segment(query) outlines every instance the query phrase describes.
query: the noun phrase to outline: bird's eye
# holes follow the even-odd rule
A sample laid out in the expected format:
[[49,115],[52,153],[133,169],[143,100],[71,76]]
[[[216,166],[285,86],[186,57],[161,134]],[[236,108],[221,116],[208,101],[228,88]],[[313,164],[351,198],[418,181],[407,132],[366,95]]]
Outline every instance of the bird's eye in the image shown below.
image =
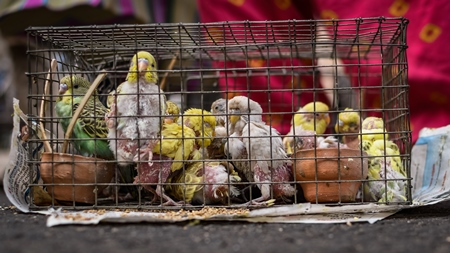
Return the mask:
[[79,87],[76,83],[73,87],[76,89]]

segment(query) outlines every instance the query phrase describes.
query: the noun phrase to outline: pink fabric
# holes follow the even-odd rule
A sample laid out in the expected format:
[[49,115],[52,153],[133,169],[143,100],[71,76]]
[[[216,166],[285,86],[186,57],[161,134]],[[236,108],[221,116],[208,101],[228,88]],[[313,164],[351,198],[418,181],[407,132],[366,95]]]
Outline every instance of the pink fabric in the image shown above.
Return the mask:
[[267,0],[263,1],[259,0],[220,0],[216,1],[202,0],[197,0],[201,22],[235,21],[240,21],[249,20],[254,21],[277,20],[298,19],[302,19],[299,10],[291,7],[284,9],[277,7],[276,2],[284,2],[280,1]]
[[[293,78],[289,75],[268,76],[255,76],[234,78],[230,77],[219,79],[219,84],[222,90],[229,92],[225,95],[230,98],[236,95],[243,95],[247,96],[261,104],[264,112],[268,114],[262,117],[282,134],[289,132],[290,124],[292,116],[292,112],[297,110],[299,106],[303,105],[312,100],[313,96],[312,92],[299,95],[292,92],[292,88],[305,87],[312,87],[312,81],[311,77]],[[299,19],[305,19],[301,14],[298,9],[290,6],[283,5],[283,1],[238,0],[218,1],[199,0],[198,5],[200,14],[201,22],[236,21],[248,20],[253,21]],[[227,67],[239,68],[250,67],[262,67],[291,65],[290,60],[272,60],[268,62],[258,59],[250,61],[247,66],[245,61],[240,62],[236,62]],[[322,95],[316,97],[316,100],[325,101],[325,97]],[[300,61],[294,59],[293,65],[302,65]],[[279,90],[268,93],[269,85],[271,90]],[[217,63],[219,67],[223,67],[223,63]],[[256,90],[265,90],[260,92],[253,92]],[[245,71],[241,72],[245,75]],[[291,5],[290,1],[287,2]]]
[[39,7],[43,2],[43,0],[29,0],[24,3],[23,2],[23,6],[24,10],[26,8],[30,8]]
[[[295,76],[293,81],[290,74],[284,75],[273,75],[269,77],[266,76],[254,75],[247,77],[245,71],[239,72],[238,70],[239,77],[234,77],[228,72],[226,77],[224,72],[222,75],[224,77],[219,79],[219,84],[222,90],[226,92],[225,97],[230,98],[239,95],[244,95],[258,102],[262,107],[265,114],[263,117],[266,122],[283,134],[288,133],[292,116],[292,112],[297,110],[299,107],[314,99],[313,92],[305,92],[302,94],[296,94],[292,92],[293,88],[299,89],[302,85],[309,84],[308,88],[312,88],[312,77],[304,77],[300,79]],[[245,62],[234,62],[227,65],[227,68],[261,67],[290,65],[290,60],[285,59],[283,60],[272,60],[269,62],[261,60],[250,61],[247,66]],[[322,101],[327,101],[323,94],[317,96],[315,100]],[[301,65],[301,61],[295,60],[292,65]],[[217,63],[217,67],[224,68],[223,62]]]
[[[344,0],[313,0],[314,9],[308,8],[302,8],[302,4],[309,1],[279,0],[218,0],[214,1],[204,0],[197,0],[200,13],[201,22],[260,20],[273,20],[302,19],[309,13],[315,13],[317,18],[327,19],[332,18],[340,19],[364,17],[393,17],[404,16],[410,20],[407,33],[408,80],[410,87],[410,101],[411,127],[413,131],[413,143],[417,140],[419,130],[425,127],[438,127],[450,124],[449,98],[450,94],[450,47],[445,44],[450,40],[450,22],[448,22],[448,16],[450,12],[450,1],[406,0],[388,0],[366,1]],[[232,80],[224,78],[220,80],[220,85],[224,90],[228,82],[228,90],[239,89],[267,89],[268,80],[264,77],[252,78],[249,83],[245,78]],[[270,94],[271,110],[277,112],[291,112],[289,94]],[[290,124],[291,114],[287,113],[278,117],[274,125],[282,134],[286,133]],[[380,99],[378,94],[364,96],[370,108],[379,106]],[[261,93],[254,96],[259,103],[267,102],[263,107],[265,112],[270,112],[267,103],[268,93]],[[270,77],[270,88],[286,87],[280,77]],[[293,99],[295,106],[303,105],[313,98],[301,95],[300,100]],[[369,80],[364,80],[362,85],[378,85],[381,81],[374,78]],[[312,80],[302,78],[299,82],[305,87],[311,87]],[[270,62],[270,66],[283,63],[275,60]],[[322,96],[321,101],[327,101]],[[246,65],[238,63],[241,67]],[[231,93],[227,96],[235,95]]]
[[133,5],[132,1],[124,0],[120,0],[121,12],[126,15],[127,14],[133,13],[134,9],[133,11]]
[[336,0],[315,0],[320,18],[337,18],[342,19],[349,18],[382,16],[389,17],[404,16],[410,20],[407,32],[408,81],[410,88],[410,101],[411,127],[413,131],[413,142],[417,141],[418,133],[423,127],[438,127],[450,124],[449,98],[450,94],[450,49],[447,44],[450,39],[450,22],[448,22],[448,16],[450,12],[450,1],[406,0],[382,0],[372,1]]

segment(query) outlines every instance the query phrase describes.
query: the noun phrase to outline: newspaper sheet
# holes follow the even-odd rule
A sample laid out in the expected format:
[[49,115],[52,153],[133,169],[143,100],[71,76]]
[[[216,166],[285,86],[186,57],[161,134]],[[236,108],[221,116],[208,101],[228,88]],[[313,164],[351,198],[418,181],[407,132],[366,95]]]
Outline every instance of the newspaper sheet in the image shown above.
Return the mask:
[[10,201],[22,212],[28,212],[39,213],[48,215],[47,226],[52,226],[74,224],[97,224],[101,222],[129,223],[138,222],[179,222],[191,220],[203,220],[214,221],[219,220],[257,222],[294,223],[338,223],[365,222],[372,223],[385,218],[403,209],[424,205],[434,204],[449,199],[450,180],[447,180],[447,173],[450,168],[450,155],[449,142],[450,126],[437,129],[425,129],[421,131],[420,137],[412,151],[413,204],[408,206],[404,205],[393,205],[371,204],[334,206],[330,205],[305,203],[299,204],[264,208],[252,210],[236,210],[226,209],[220,213],[207,207],[199,211],[190,211],[184,210],[162,214],[161,212],[126,210],[97,210],[71,211],[59,209],[55,210],[51,208],[46,211],[35,211],[29,209],[28,195],[30,182],[38,180],[38,178],[30,178],[30,169],[27,165],[27,153],[18,137],[20,133],[20,119],[17,115],[20,111],[17,100],[15,100],[14,128],[12,138],[9,165],[5,174],[4,183],[5,191]]
[[413,205],[428,205],[437,203],[450,198],[450,125],[443,127],[434,129],[430,128],[425,128],[420,131],[418,139],[412,150],[411,163],[411,175],[413,178],[412,184],[413,188]]
[[28,195],[30,190],[29,187],[30,182],[36,180],[30,178],[31,173],[30,173],[28,165],[28,152],[23,145],[20,136],[20,118],[19,114],[21,111],[19,107],[19,101],[14,98],[13,104],[14,108],[13,123],[13,130],[11,140],[11,144],[9,157],[9,161],[6,168],[3,180],[4,191],[11,203],[23,212],[29,212]]
[[[371,211],[352,213],[353,210],[341,210],[337,212],[329,211],[315,213],[313,210],[310,214],[307,210],[294,206],[282,207],[287,210],[290,209],[289,213],[293,213],[297,210],[297,214],[293,215],[280,214],[276,215],[276,208],[264,208],[264,213],[269,215],[262,215],[256,210],[246,212],[241,210],[238,215],[223,209],[223,214],[208,215],[208,208],[203,208],[207,211],[200,210],[198,216],[195,212],[181,211],[165,214],[150,212],[132,212],[97,210],[82,211],[74,212],[62,211],[61,209],[48,211],[47,227],[62,225],[76,224],[87,225],[95,225],[101,222],[120,223],[134,223],[141,222],[168,223],[192,221],[243,221],[257,223],[257,222],[272,223],[344,223],[367,222],[372,224],[393,214],[400,209],[382,211],[384,212]],[[319,205],[313,204],[319,209],[323,209],[323,205]],[[215,209],[214,213],[218,212]]]

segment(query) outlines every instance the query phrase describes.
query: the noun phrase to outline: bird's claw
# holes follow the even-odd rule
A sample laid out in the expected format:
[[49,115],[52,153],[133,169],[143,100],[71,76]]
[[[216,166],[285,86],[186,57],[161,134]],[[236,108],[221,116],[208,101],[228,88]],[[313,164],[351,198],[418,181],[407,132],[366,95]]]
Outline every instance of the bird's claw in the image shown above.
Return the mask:
[[258,207],[269,207],[274,205],[276,200],[274,199],[268,199],[270,200],[263,201],[253,200],[249,201],[246,203],[238,205],[240,207],[247,207],[251,206]]
[[148,143],[147,147],[139,149],[139,153],[134,156],[133,161],[137,162],[141,162],[147,160],[149,166],[152,166],[153,164],[152,159],[153,161],[153,149],[155,145],[156,145],[158,141],[156,140],[152,140]]
[[190,204],[185,202],[186,201],[178,201],[178,202],[171,200],[169,200],[161,204],[163,206],[191,206]]
[[265,205],[268,207],[274,205],[276,200],[275,199],[271,199],[266,201],[265,200]]
[[133,159],[134,162],[141,162],[146,160],[148,161],[148,165],[151,166],[153,165],[152,158],[153,160],[153,153],[151,149],[147,148],[143,149],[141,149],[139,153],[134,156]]
[[143,204],[148,205],[152,205],[159,204],[159,206],[191,206],[191,204],[187,203],[184,201],[178,201],[178,202],[171,199],[161,203],[161,198],[160,198],[156,195],[150,202],[146,202]]

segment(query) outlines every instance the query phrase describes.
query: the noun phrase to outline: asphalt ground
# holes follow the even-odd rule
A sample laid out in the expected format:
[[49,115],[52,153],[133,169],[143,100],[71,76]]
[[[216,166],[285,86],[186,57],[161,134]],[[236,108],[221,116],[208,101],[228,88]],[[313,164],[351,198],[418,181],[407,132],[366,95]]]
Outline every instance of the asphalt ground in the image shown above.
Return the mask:
[[160,224],[147,223],[129,224],[104,223],[97,225],[73,225],[46,228],[46,215],[25,214],[12,207],[2,189],[0,195],[0,252],[34,252],[81,252],[85,253],[148,252],[270,252],[378,252],[433,252],[446,253],[450,252],[450,200],[435,205],[403,210],[374,224],[364,223],[338,224],[276,224],[233,222],[201,222],[194,225],[190,223]]

